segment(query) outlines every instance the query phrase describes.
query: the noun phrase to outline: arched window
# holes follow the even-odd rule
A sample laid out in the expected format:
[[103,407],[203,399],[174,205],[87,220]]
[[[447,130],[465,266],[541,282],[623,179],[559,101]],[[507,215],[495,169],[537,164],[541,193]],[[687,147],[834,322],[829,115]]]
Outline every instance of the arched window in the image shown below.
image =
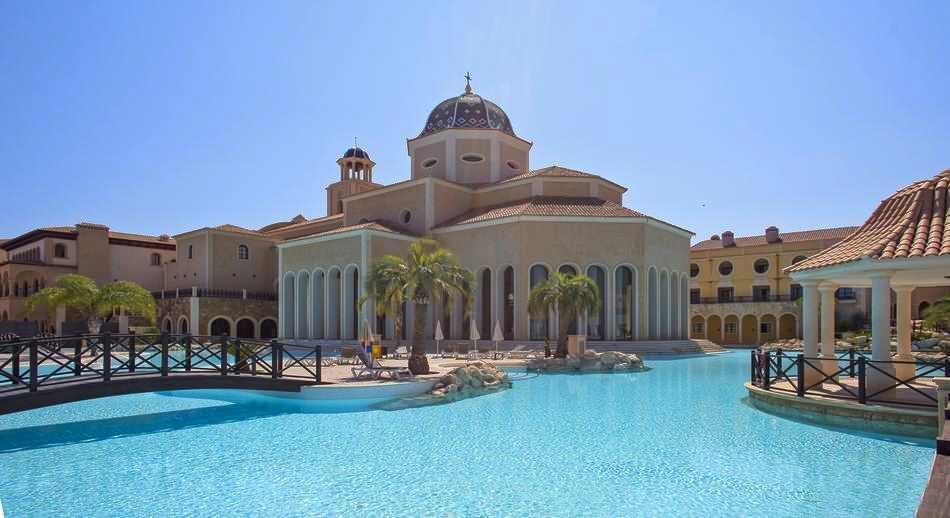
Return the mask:
[[33,291],[34,293],[39,291],[40,287],[39,283],[39,279],[34,279],[33,284]]
[[193,259],[193,245],[188,245],[188,249],[187,255],[188,259]]
[[509,266],[503,270],[503,290],[504,304],[503,327],[503,333],[506,340],[514,340],[514,334],[514,271],[513,267]]
[[[570,276],[576,276],[578,273],[576,268],[572,265],[564,264],[558,268],[559,273]],[[570,323],[567,331],[569,335],[576,335],[577,333],[578,325],[577,321],[575,321]]]
[[159,253],[152,253],[150,257],[150,264],[153,266],[160,266],[161,264],[161,257]]
[[249,258],[249,250],[247,246],[243,244],[242,244],[238,246],[238,259],[241,260],[248,260]]
[[606,304],[606,276],[603,268],[596,266],[590,266],[587,271],[587,275],[592,279],[599,289],[600,301],[600,309],[595,313],[588,315],[587,332],[589,339],[594,340],[601,340],[605,339]]
[[58,243],[54,245],[54,258],[67,258],[67,253],[66,246],[62,243]]
[[[530,340],[545,340],[548,336],[548,319],[546,316],[542,318],[535,318],[533,316],[530,320]],[[540,265],[535,265],[530,268],[529,277],[530,287],[532,290],[538,285],[546,281],[549,275],[547,267]]]
[[620,266],[615,272],[615,281],[614,285],[615,297],[615,302],[614,306],[615,310],[615,339],[626,341],[633,340],[635,332],[635,316],[634,309],[636,301],[636,296],[634,288],[634,278],[632,269],[625,266]]

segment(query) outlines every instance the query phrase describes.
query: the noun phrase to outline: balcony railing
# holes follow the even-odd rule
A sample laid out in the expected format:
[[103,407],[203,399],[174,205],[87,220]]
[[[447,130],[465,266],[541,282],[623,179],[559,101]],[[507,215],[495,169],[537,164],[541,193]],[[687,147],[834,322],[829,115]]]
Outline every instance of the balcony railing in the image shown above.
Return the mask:
[[776,302],[793,302],[794,300],[791,295],[771,295],[767,296],[744,296],[722,297],[699,297],[701,298],[692,297],[690,303],[693,304],[711,304],[734,303]]
[[160,300],[165,299],[197,297],[238,299],[268,301],[276,301],[277,297],[275,293],[267,292],[255,292],[244,290],[236,290],[193,288],[182,288],[182,289],[158,291],[152,293],[153,297]]

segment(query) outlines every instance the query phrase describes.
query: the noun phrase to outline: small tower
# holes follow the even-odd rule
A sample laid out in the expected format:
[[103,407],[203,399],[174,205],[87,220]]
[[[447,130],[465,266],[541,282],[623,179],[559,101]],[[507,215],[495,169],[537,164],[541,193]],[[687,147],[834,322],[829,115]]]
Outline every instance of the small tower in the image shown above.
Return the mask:
[[375,165],[366,151],[354,143],[354,147],[347,149],[337,162],[340,168],[340,181],[327,186],[327,216],[343,213],[343,206],[342,199],[347,196],[376,189],[380,186],[372,181],[372,172]]

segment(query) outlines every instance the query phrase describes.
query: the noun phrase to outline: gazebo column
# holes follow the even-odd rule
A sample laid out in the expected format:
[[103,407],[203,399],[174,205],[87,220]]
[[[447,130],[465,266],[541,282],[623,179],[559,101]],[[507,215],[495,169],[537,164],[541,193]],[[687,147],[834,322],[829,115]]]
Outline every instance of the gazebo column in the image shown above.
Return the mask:
[[839,370],[838,364],[835,353],[835,338],[834,334],[835,328],[835,293],[837,285],[830,283],[822,283],[818,288],[821,295],[820,320],[821,322],[821,345],[822,369],[827,377]]
[[[818,281],[808,280],[800,282],[803,288],[802,312],[804,335],[804,357],[812,359],[812,364],[818,356],[819,324],[818,319],[818,306],[819,302]],[[806,365],[804,376],[806,386],[812,385],[822,379],[823,375],[820,371]]]
[[[872,335],[871,345],[872,351],[872,362],[885,362],[891,360],[890,349],[890,272],[876,272],[870,276],[872,281],[871,327]],[[893,365],[885,363],[872,363],[873,367],[867,367],[867,388],[868,394],[876,393],[885,387],[893,384],[894,380],[884,373],[894,374]],[[876,394],[881,396],[886,394]]]
[[[911,305],[913,286],[894,286],[894,291],[896,295],[897,315],[897,355],[894,359],[898,361],[914,362],[911,346],[912,333],[911,316]],[[914,377],[916,371],[914,363],[895,364],[896,376],[903,381]]]

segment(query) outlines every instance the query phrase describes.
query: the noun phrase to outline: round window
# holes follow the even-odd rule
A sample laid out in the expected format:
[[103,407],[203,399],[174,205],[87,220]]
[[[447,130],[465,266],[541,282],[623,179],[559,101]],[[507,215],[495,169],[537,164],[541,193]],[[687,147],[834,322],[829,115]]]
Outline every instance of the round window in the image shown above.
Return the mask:
[[720,274],[724,276],[732,275],[731,274],[733,270],[733,266],[731,262],[727,261],[724,261],[719,264],[718,269]]
[[759,274],[765,274],[769,269],[769,261],[765,259],[757,259],[754,263],[753,267],[755,272]]
[[521,169],[521,168],[520,164],[516,161],[510,160],[506,162],[506,165],[511,169],[516,171]]
[[400,219],[405,224],[409,224],[412,219],[412,212],[407,209],[402,211]]
[[461,156],[461,160],[470,163],[478,163],[483,161],[484,157],[481,155],[473,153],[466,153]]
[[699,273],[700,270],[698,265],[694,263],[690,264],[690,277],[697,277]]
[[806,259],[806,256],[800,255],[801,256],[797,256],[792,260],[792,264],[795,264],[802,261]]
[[422,162],[422,168],[427,169],[434,167],[438,162],[438,159],[434,158],[429,158]]

